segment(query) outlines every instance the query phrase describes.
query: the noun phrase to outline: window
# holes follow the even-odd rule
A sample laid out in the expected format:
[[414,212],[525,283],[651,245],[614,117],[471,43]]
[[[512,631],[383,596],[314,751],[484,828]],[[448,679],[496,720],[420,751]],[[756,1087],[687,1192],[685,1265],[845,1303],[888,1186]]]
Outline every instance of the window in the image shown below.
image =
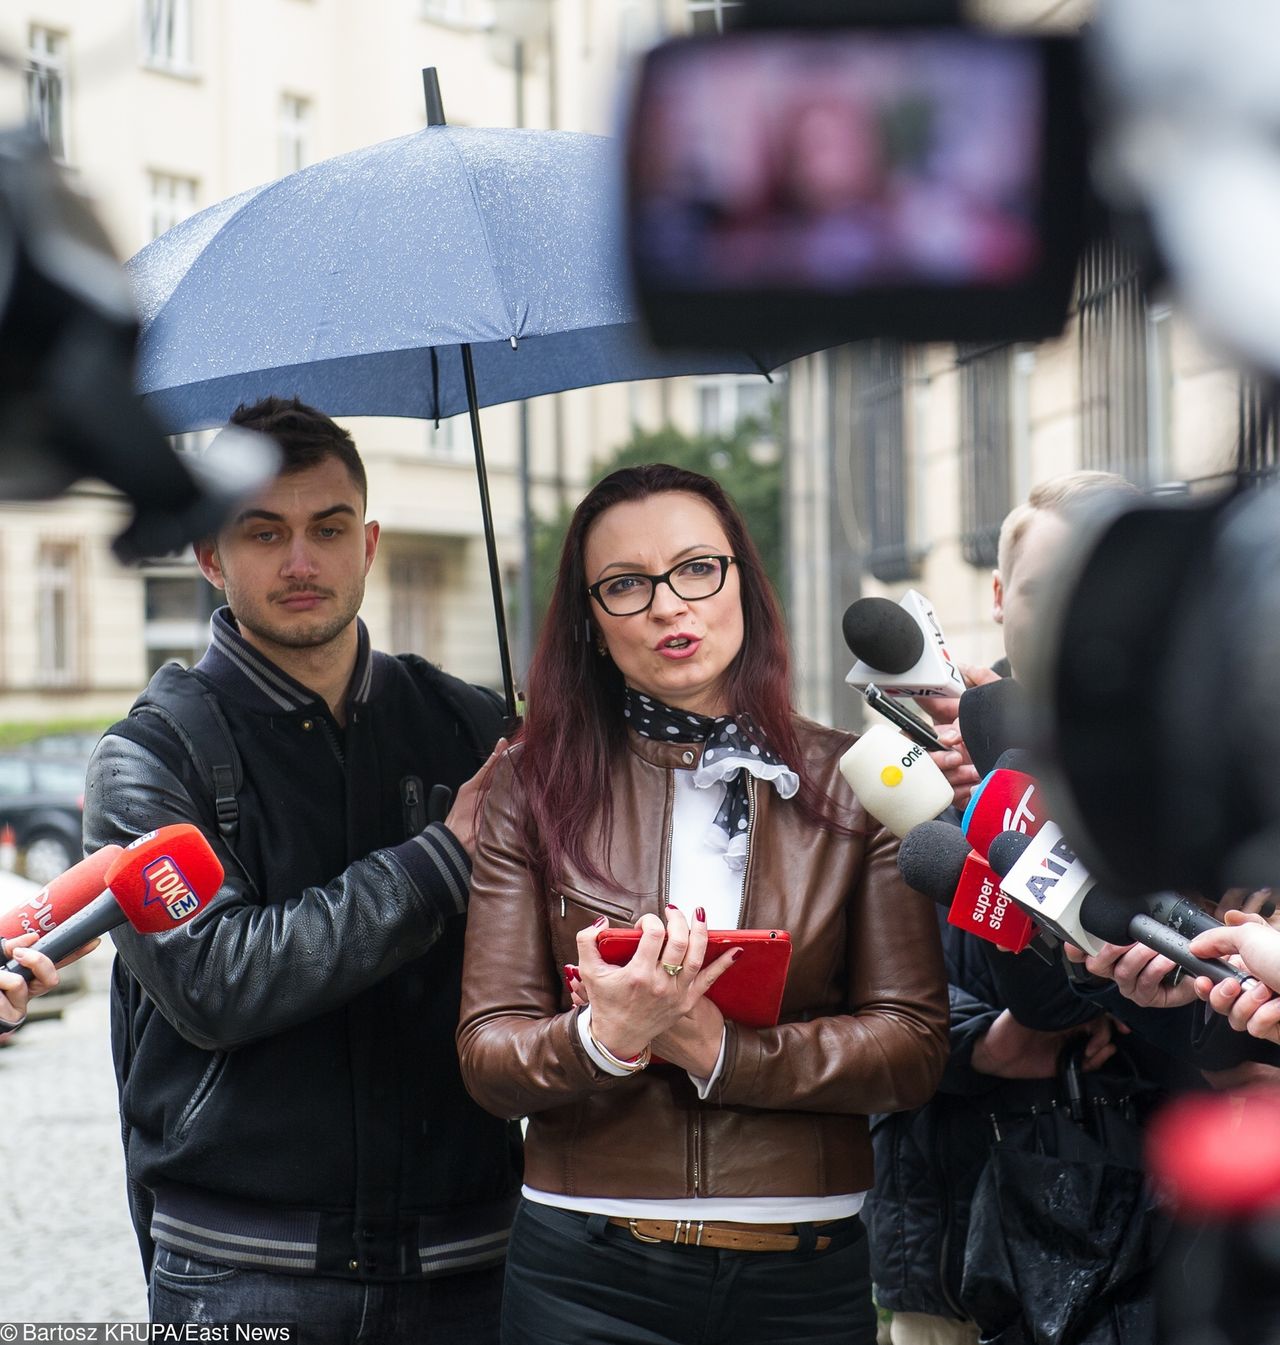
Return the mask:
[[33,25],[30,29],[28,57],[26,71],[26,98],[28,119],[46,142],[54,159],[64,163],[68,161],[67,57],[68,40],[66,35],[47,28]]
[[175,225],[195,212],[197,204],[198,184],[196,179],[153,171],[148,173],[148,190],[145,225],[148,240],[157,238]]
[[1002,521],[1012,505],[1011,371],[1013,352],[1009,344],[961,346],[956,353],[960,379],[960,428],[962,531],[961,536],[962,554],[970,564],[986,568],[996,565],[998,536]]
[[207,582],[194,565],[166,562],[164,566],[149,569],[144,578],[144,639],[149,676],[166,662],[176,660],[189,667],[201,657],[209,642],[209,616],[224,600],[222,595]]
[[443,641],[442,598],[444,575],[443,557],[425,550],[392,550],[389,571],[391,598],[391,649],[398,653],[405,652],[439,658]]
[[444,461],[458,461],[469,460],[472,454],[467,415],[462,414],[443,419],[438,422],[428,420],[426,431],[426,450],[429,457]]
[[194,70],[193,7],[194,0],[143,0],[142,19],[142,46],[144,63],[152,68],[173,73],[188,74]]
[[452,25],[465,25],[470,17],[471,4],[469,0],[421,0],[421,16],[428,21],[439,22]]
[[1238,395],[1238,426],[1237,471],[1242,476],[1255,479],[1274,473],[1280,465],[1280,390],[1274,383],[1241,378]]
[[887,340],[864,341],[852,347],[854,388],[853,447],[859,523],[866,548],[865,563],[873,576],[885,583],[916,577],[920,556],[910,545],[908,525],[908,490],[905,433],[906,350],[900,343]]
[[689,31],[694,34],[716,33],[725,31],[726,27],[731,27],[736,17],[735,11],[742,10],[744,0],[688,0]]
[[279,171],[282,176],[298,171],[312,161],[312,102],[308,99],[290,94],[285,94],[281,96],[278,149]]
[[770,382],[760,375],[735,376],[728,375],[700,380],[697,385],[699,430],[702,435],[731,437],[745,421],[754,420],[767,435],[772,430],[774,408],[780,395],[779,381]]
[[38,680],[44,685],[65,686],[76,682],[78,673],[78,551],[75,543],[45,542],[39,548],[37,567]]
[[1082,259],[1078,281],[1079,344],[1083,467],[1120,473],[1137,483],[1145,484],[1151,474],[1148,417],[1148,319],[1136,262],[1113,241],[1092,244]]

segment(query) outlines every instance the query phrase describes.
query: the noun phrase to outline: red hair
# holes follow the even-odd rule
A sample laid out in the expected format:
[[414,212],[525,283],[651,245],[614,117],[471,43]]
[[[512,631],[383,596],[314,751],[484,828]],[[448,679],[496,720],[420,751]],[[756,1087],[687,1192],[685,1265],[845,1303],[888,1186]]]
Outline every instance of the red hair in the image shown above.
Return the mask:
[[789,648],[780,606],[742,517],[720,486],[710,478],[669,465],[659,464],[619,469],[599,482],[575,509],[563,545],[557,577],[527,677],[527,708],[516,767],[531,813],[529,860],[547,886],[555,886],[568,863],[593,881],[612,881],[590,856],[595,847],[586,840],[601,828],[608,842],[613,826],[612,768],[626,746],[622,675],[613,662],[598,655],[584,557],[587,536],[595,521],[611,506],[673,491],[693,495],[708,503],[720,521],[737,565],[743,613],[743,644],[725,673],[727,702],[736,714],[748,713],[775,753],[801,777],[796,803],[806,818],[827,829],[843,830],[832,814],[830,801],[818,790],[805,770],[794,728]]

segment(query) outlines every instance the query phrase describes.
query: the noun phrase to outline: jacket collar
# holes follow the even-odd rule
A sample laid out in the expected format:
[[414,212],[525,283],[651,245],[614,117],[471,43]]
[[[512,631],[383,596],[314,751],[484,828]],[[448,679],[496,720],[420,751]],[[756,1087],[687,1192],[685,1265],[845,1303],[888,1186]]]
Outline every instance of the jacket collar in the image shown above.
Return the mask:
[[[240,632],[228,606],[215,610],[210,622],[211,638],[209,647],[196,666],[218,689],[258,710],[270,713],[291,712],[308,708],[313,710],[323,701],[316,693],[285,673],[246,640]],[[375,661],[365,623],[357,617],[357,659],[347,698],[348,704],[358,705],[368,702],[372,691]]]

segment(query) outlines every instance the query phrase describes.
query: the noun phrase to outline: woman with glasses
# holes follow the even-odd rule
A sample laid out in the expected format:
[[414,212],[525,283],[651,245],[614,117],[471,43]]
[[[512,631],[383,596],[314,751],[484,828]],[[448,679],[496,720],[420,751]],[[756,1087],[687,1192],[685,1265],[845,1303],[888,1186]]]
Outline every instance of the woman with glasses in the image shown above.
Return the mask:
[[[477,1101],[502,1117],[528,1117],[524,1197],[510,1237],[502,1335],[506,1345],[785,1341],[870,1345],[875,1336],[865,1237],[857,1212],[873,1179],[867,1115],[919,1106],[932,1095],[946,1058],[948,1009],[934,911],[899,879],[895,840],[865,814],[836,769],[852,737],[800,718],[792,709],[788,647],[777,603],[740,515],[714,481],[671,466],[616,471],[588,493],[571,520],[551,601],[529,672],[526,726],[492,776],[474,864],[458,1042],[464,1079]],[[726,1019],[707,992],[737,957],[735,948],[707,958],[708,930],[787,930],[794,947],[777,1027],[745,1027]],[[603,929],[639,927],[637,951],[624,966],[605,962],[596,943]]]

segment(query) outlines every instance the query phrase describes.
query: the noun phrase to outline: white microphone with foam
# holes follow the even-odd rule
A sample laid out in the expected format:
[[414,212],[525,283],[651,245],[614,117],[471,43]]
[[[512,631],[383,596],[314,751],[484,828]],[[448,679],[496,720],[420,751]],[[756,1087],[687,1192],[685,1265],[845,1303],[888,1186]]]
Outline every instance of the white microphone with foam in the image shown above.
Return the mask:
[[967,686],[950,653],[932,605],[921,593],[909,589],[898,604],[884,598],[870,597],[855,601],[845,612],[842,625],[845,641],[857,660],[845,681],[858,688],[877,682],[887,694],[905,697],[932,695],[961,695]]
[[839,764],[840,772],[868,813],[901,839],[919,823],[933,819],[952,805],[952,787],[927,752],[888,725],[877,725],[868,729],[843,755]]

